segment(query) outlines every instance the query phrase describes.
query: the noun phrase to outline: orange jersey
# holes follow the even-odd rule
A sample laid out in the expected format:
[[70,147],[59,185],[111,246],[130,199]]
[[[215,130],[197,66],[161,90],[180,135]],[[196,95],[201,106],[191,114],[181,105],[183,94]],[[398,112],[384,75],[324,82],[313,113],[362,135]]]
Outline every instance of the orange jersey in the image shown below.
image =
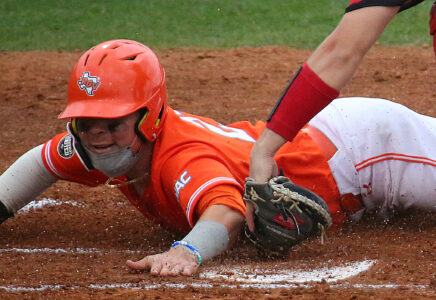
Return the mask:
[[[141,197],[137,195],[133,188],[125,186],[119,188],[136,208],[149,218],[174,230],[187,231],[193,226],[205,209],[216,204],[227,205],[245,216],[245,204],[242,199],[245,179],[249,174],[249,162],[252,145],[266,126],[262,121],[253,125],[248,122],[240,122],[225,126],[211,119],[180,112],[170,109],[168,114],[163,131],[154,145],[150,178]],[[325,157],[320,149],[305,132],[301,131],[292,142],[286,143],[276,155],[277,164],[293,182],[313,191],[325,199],[334,217],[339,211],[339,193]],[[97,170],[87,171],[72,147],[71,136],[65,132],[45,143],[42,153],[44,164],[51,173],[59,178],[94,186],[103,183],[109,178]],[[124,177],[117,178],[126,181]]]

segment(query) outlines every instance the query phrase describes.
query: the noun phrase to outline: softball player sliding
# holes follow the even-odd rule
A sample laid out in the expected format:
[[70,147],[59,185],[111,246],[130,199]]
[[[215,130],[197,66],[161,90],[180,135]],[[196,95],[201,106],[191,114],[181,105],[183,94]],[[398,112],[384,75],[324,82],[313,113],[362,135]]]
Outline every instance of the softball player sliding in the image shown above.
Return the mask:
[[[58,180],[67,180],[90,186],[105,184],[119,189],[139,211],[147,217],[173,230],[188,233],[183,239],[172,244],[168,251],[126,263],[132,269],[144,269],[158,275],[193,275],[202,262],[223,252],[235,239],[244,223],[245,205],[242,199],[245,179],[248,175],[250,151],[265,126],[261,121],[253,125],[248,122],[240,122],[225,126],[210,119],[173,110],[167,104],[164,71],[155,54],[147,47],[137,42],[128,40],[113,40],[99,44],[83,54],[73,69],[68,86],[68,104],[58,118],[69,120],[68,131],[60,134],[25,154],[0,176],[0,221],[4,221]],[[385,216],[392,210],[414,208],[435,210],[434,189],[436,156],[431,154],[436,138],[436,123],[434,119],[417,114],[404,107],[385,100],[357,98],[336,100],[300,131],[292,142],[286,143],[275,156],[276,163],[293,182],[314,191],[326,201],[336,225],[340,225],[349,217],[358,217],[365,209],[375,210]]]

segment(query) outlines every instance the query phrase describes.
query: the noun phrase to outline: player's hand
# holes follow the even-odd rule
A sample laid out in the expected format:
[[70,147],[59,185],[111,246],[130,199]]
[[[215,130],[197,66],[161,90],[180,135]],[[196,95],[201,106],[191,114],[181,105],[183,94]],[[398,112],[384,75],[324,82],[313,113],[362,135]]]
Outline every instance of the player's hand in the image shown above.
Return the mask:
[[[255,144],[252,149],[250,160],[249,177],[254,179],[255,182],[260,183],[265,183],[272,177],[278,175],[278,168],[274,158],[275,154],[286,141],[281,136],[266,128],[265,129]],[[251,232],[254,232],[254,225],[253,214],[254,208],[252,204],[248,203],[246,205],[246,222]]]
[[190,276],[196,273],[199,267],[198,258],[184,249],[184,246],[179,245],[172,248],[168,251],[163,253],[147,256],[138,261],[127,260],[127,266],[135,270],[148,270],[152,275],[169,276],[176,276],[181,275]]

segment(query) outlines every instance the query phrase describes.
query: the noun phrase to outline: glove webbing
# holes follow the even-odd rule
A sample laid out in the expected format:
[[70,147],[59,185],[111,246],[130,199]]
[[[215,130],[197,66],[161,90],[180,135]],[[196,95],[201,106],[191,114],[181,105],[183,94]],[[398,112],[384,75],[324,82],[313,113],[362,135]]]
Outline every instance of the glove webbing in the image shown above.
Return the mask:
[[[280,196],[280,198],[276,200],[270,200],[277,202],[282,199],[287,202],[291,202],[292,204],[291,208],[296,207],[301,213],[301,210],[298,205],[298,201],[299,202],[309,205],[315,209],[325,220],[330,220],[330,216],[327,211],[318,204],[312,200],[296,192],[290,190],[282,185],[284,184],[276,183],[273,178],[269,182],[269,184],[274,191],[274,196]],[[329,226],[332,224],[326,224]]]
[[243,197],[246,201],[250,199],[255,200],[260,200],[264,202],[266,201],[266,200],[260,197],[253,187],[252,186],[249,192],[250,193],[250,197],[249,199],[245,199],[245,196]]
[[[298,207],[298,202],[295,202],[302,199],[306,200],[302,202],[308,202],[308,198],[301,195],[296,192],[291,191],[283,187],[283,185],[281,184],[274,183],[275,186],[281,186],[282,189],[277,189],[273,187],[271,182],[270,180],[270,185],[273,190],[274,190],[273,195],[280,198],[276,199],[271,199],[270,201],[274,203],[282,202],[281,199],[285,200],[285,202],[291,202],[292,204],[289,210],[293,210],[291,209],[296,208],[302,214],[302,210]],[[250,199],[255,201],[260,200],[264,202],[267,201],[258,195],[258,194],[253,187],[249,190],[250,195]],[[284,191],[291,193],[291,195],[285,195]]]
[[[279,204],[280,206],[281,213],[285,221],[287,221],[288,217],[292,217],[293,220],[296,227],[297,233],[300,234],[300,228],[297,221],[292,213],[290,213],[290,212],[295,206],[301,214],[302,210],[298,207],[298,203],[289,199],[293,203],[290,208],[286,209],[284,206],[283,202],[280,200],[287,196],[280,194],[276,193],[278,192],[273,192],[274,196],[279,196],[279,199],[273,200],[275,199],[271,199],[269,200],[273,203]],[[266,201],[265,199],[261,198],[255,190],[254,188],[251,188],[249,192],[251,200],[257,201],[260,200],[264,202]],[[290,202],[286,200],[285,202]],[[287,210],[289,211],[288,213]]]

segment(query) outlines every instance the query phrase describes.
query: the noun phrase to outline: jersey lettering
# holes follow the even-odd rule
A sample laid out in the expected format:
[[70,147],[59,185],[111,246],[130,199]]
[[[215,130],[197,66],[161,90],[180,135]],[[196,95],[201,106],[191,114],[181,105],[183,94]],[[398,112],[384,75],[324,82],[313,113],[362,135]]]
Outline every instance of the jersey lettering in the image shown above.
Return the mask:
[[187,183],[191,180],[191,176],[186,177],[188,173],[189,172],[185,170],[180,177],[176,182],[174,186],[175,192],[178,202],[180,202],[179,198],[180,190],[185,187]]
[[243,130],[237,128],[233,128],[220,124],[219,123],[219,127],[208,123],[204,121],[194,117],[188,116],[184,116],[181,112],[177,111],[176,112],[181,119],[194,125],[198,127],[206,129],[211,131],[215,133],[226,137],[233,138],[241,140],[248,142],[255,143],[255,139],[253,138]]

